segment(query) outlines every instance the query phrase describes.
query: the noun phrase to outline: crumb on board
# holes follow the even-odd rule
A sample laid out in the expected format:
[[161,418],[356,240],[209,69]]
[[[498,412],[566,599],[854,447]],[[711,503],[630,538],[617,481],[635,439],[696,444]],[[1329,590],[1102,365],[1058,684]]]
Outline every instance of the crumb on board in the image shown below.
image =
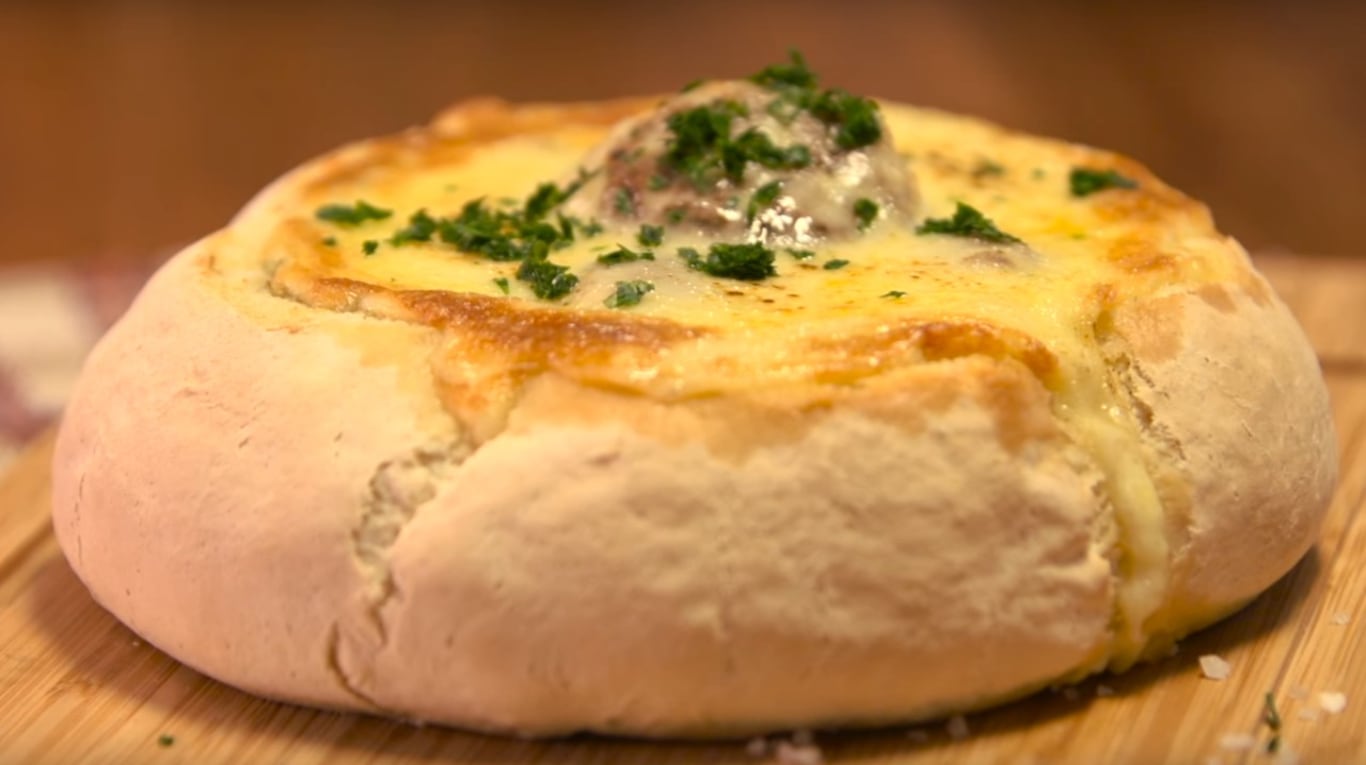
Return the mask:
[[1251,734],[1243,732],[1237,733],[1227,733],[1221,736],[1219,742],[1219,748],[1230,751],[1245,751],[1250,750],[1256,746],[1256,738]]
[[1116,693],[1115,689],[1109,686],[1102,684],[1098,684],[1095,689],[1096,697],[1113,697]]
[[949,736],[955,740],[961,740],[965,738],[969,735],[969,727],[964,715],[956,715],[948,719],[946,726],[946,730]]
[[1298,707],[1296,714],[1298,719],[1309,722],[1316,721],[1319,717],[1319,711],[1312,707],[1304,706],[1299,708]]
[[1333,614],[1330,620],[1333,625],[1340,626],[1344,626],[1348,624],[1350,620],[1350,614],[1344,611],[1340,611]]
[[801,745],[779,740],[776,746],[776,760],[779,765],[823,765],[824,761],[823,755],[820,749],[813,745]]
[[1203,676],[1208,679],[1219,681],[1226,679],[1229,675],[1231,670],[1231,665],[1224,659],[1218,655],[1210,654],[1199,656],[1199,663]]
[[1320,692],[1317,697],[1318,704],[1321,709],[1331,715],[1335,715],[1339,714],[1345,710],[1347,705],[1347,699],[1345,694],[1341,692],[1330,692]]

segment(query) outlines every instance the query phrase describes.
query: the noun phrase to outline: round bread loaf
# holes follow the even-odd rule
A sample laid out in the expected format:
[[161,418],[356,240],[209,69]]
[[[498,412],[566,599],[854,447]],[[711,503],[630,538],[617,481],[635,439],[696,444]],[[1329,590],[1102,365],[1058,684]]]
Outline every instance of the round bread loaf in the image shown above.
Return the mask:
[[1216,231],[1205,209],[1121,156],[1007,131],[975,120],[822,90],[796,77],[764,76],[747,83],[715,83],[674,98],[568,105],[460,104],[424,128],[350,146],[306,164],[269,187],[229,224],[172,258],[90,357],[61,427],[54,464],[54,528],[71,565],[103,607],[168,654],[226,683],[272,698],[534,736],[584,730],[650,736],[735,735],[780,728],[905,722],[979,708],[1166,653],[1177,639],[1236,610],[1286,572],[1311,547],[1336,479],[1336,444],[1320,370],[1300,329],[1234,241]]

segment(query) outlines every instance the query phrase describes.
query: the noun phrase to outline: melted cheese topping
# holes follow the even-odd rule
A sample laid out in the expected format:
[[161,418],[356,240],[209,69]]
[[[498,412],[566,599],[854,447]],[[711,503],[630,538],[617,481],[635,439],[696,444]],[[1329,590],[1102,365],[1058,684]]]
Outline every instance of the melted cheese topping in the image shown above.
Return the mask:
[[[1159,609],[1165,593],[1168,555],[1161,503],[1143,459],[1138,427],[1116,390],[1094,331],[1102,312],[1131,295],[1150,295],[1229,277],[1237,267],[1226,240],[1215,233],[1205,211],[1122,157],[1014,134],[971,120],[896,106],[883,106],[897,148],[917,180],[925,217],[948,217],[959,200],[975,207],[1028,246],[1002,246],[951,236],[927,236],[886,223],[849,242],[820,246],[808,261],[779,252],[776,277],[753,283],[714,278],[685,267],[675,251],[684,246],[705,251],[710,242],[696,231],[670,227],[653,260],[605,267],[595,257],[623,245],[639,250],[634,229],[615,228],[550,255],[553,262],[569,266],[582,281],[564,301],[540,302],[514,277],[518,263],[495,263],[436,242],[394,247],[384,241],[418,209],[449,216],[472,198],[518,203],[542,181],[573,178],[586,151],[604,138],[606,128],[578,125],[502,138],[445,162],[399,161],[381,163],[315,185],[299,206],[304,212],[273,245],[273,257],[313,273],[398,290],[431,290],[477,294],[520,303],[528,310],[599,313],[617,281],[648,279],[656,288],[637,306],[623,312],[717,332],[756,367],[800,372],[802,348],[833,333],[885,333],[894,325],[917,321],[979,323],[1032,337],[1057,359],[1057,375],[1045,381],[1055,395],[1056,414],[1102,469],[1121,534],[1119,617],[1111,666],[1125,668],[1143,654],[1147,637],[1162,627],[1144,622]],[[1069,195],[1067,177],[1073,166],[1114,167],[1141,183],[1137,191],[1112,191],[1077,200]],[[318,205],[360,199],[396,211],[392,219],[351,228],[334,227],[307,217]],[[636,366],[627,382],[647,381],[661,375],[661,367]],[[367,240],[381,242],[373,255],[362,254]],[[707,369],[686,369],[676,374],[705,377]],[[827,271],[825,262],[847,259],[845,267]],[[506,278],[510,294],[505,296],[497,281]]]

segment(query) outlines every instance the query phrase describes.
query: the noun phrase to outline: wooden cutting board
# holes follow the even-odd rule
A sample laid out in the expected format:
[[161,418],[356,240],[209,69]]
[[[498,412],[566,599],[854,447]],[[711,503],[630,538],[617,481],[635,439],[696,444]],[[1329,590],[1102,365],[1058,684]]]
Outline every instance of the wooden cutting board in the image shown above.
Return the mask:
[[[1176,657],[1117,677],[1099,677],[1065,693],[1047,692],[997,710],[967,717],[967,736],[951,737],[943,724],[862,733],[816,734],[826,762],[935,764],[948,763],[1275,763],[1265,750],[1270,734],[1263,720],[1265,696],[1272,693],[1283,721],[1281,749],[1298,753],[1300,762],[1330,765],[1366,763],[1366,434],[1366,260],[1270,258],[1259,262],[1303,321],[1320,355],[1333,396],[1343,455],[1343,477],[1319,544],[1289,575],[1238,615],[1183,642]],[[645,743],[587,737],[551,742],[528,742],[397,723],[359,715],[317,711],[253,698],[185,668],[137,638],[91,600],[60,554],[48,524],[50,434],[33,445],[0,483],[0,763],[312,763],[331,764],[440,762],[458,765],[633,763],[757,763],[741,742],[702,744]],[[1203,679],[1197,659],[1204,654],[1218,654],[1232,666],[1226,681]],[[1329,715],[1319,705],[1319,692],[1345,692],[1346,710]],[[1253,749],[1230,748],[1241,736]]]

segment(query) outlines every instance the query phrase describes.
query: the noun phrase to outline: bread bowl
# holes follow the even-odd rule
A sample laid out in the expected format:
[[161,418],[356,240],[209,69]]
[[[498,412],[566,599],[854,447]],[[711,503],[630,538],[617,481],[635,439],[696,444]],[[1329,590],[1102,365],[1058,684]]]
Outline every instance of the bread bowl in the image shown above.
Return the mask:
[[54,528],[71,565],[103,606],[170,655],[226,683],[273,698],[527,736],[589,731],[647,736],[724,736],[783,728],[903,723],[987,706],[1166,653],[1178,638],[1234,611],[1283,574],[1311,545],[1336,479],[1336,451],[1324,385],[1311,349],[1283,304],[1203,208],[1127,158],[942,113],[820,89],[797,60],[742,82],[711,83],[675,96],[585,104],[461,103],[423,128],[346,147],[303,165],[267,188],[230,223],[172,258],[91,356],[64,419],[54,460]]

